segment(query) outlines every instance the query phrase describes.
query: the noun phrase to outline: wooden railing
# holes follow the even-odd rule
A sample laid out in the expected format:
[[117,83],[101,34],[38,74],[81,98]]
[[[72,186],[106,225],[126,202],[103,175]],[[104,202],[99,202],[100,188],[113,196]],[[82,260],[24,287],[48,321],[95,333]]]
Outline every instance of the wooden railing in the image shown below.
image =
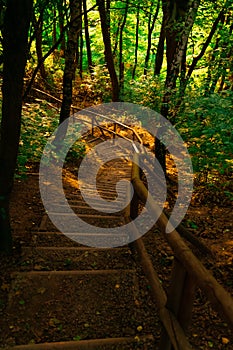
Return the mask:
[[[133,186],[134,190],[131,203],[129,199],[131,197],[130,186],[128,192],[128,206],[125,211],[126,222],[131,222],[131,228],[135,237],[135,241],[130,244],[133,251],[136,250],[139,257],[145,274],[150,284],[152,296],[157,307],[159,316],[163,326],[160,339],[159,350],[191,350],[192,347],[187,338],[187,333],[191,320],[192,311],[196,288],[199,287],[206,295],[209,300],[220,315],[233,330],[233,300],[231,296],[217,281],[201,262],[193,253],[182,238],[183,237],[203,253],[211,255],[211,251],[199,240],[194,236],[181,224],[169,234],[165,232],[168,221],[168,216],[163,212],[159,217],[160,209],[156,202],[148,191],[141,179],[140,172],[140,159],[144,158],[143,152],[136,148],[132,168],[131,182]],[[165,292],[147,251],[144,245],[142,238],[136,239],[140,236],[132,220],[138,216],[141,201],[143,203],[147,202],[150,210],[155,216],[159,218],[156,223],[164,238],[172,249],[174,256],[174,261],[171,275],[170,288],[168,293]],[[118,125],[123,128],[132,129],[126,125],[109,118],[109,124],[106,128],[93,117],[92,122],[93,131],[96,127],[103,131],[104,130],[113,135],[124,138],[128,141],[134,143],[135,138],[144,149],[142,141],[135,132],[132,139],[123,136],[117,132],[116,127]],[[113,130],[108,126],[113,124]]]
[[[147,253],[142,239],[137,239],[132,245],[133,249],[136,249],[139,256],[145,273],[150,283],[153,298],[157,306],[159,315],[163,325],[163,329],[161,335],[159,350],[168,350],[172,349],[179,350],[186,350],[192,348],[186,337],[187,329],[191,319],[192,308],[195,295],[195,290],[197,286],[204,292],[213,306],[226,321],[231,328],[233,328],[233,300],[229,293],[223,288],[193,253],[179,234],[178,229],[174,229],[171,233],[167,234],[165,230],[168,222],[168,218],[163,212],[157,221],[157,225],[163,235],[164,238],[172,249],[174,256],[174,262],[171,277],[171,284],[170,289],[167,295],[160,282],[157,274]],[[138,214],[139,206],[140,201],[147,202],[152,213],[157,217],[160,212],[159,207],[146,188],[140,177],[139,159],[140,155],[135,153],[135,158],[132,167],[132,177],[131,182],[134,189],[134,194],[130,204],[126,211],[126,218],[131,224],[135,237],[139,237],[137,230],[132,221]]]
[[[85,118],[82,122],[91,125],[92,136],[94,136],[95,130],[98,129],[101,133],[104,139],[108,139],[110,135],[114,142],[116,136],[125,140],[132,144],[133,148],[136,153],[144,153],[144,149],[143,142],[141,138],[135,129],[124,123],[111,117],[89,110],[84,110],[85,117],[90,117],[90,121]],[[122,130],[127,130],[127,136],[122,135],[118,130],[117,132],[117,126]],[[80,112],[79,116],[80,118],[82,114]],[[108,136],[104,133],[107,132]],[[131,138],[129,137],[131,133]],[[137,146],[135,142],[137,142]]]

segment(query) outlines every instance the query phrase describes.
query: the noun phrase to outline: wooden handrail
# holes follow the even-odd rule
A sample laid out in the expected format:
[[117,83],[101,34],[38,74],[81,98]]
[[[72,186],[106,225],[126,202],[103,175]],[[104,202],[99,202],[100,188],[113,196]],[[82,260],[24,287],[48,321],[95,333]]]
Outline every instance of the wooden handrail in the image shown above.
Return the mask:
[[[132,133],[136,138],[142,147],[143,143],[143,142],[141,138],[135,130],[135,129],[121,122],[114,119],[114,118],[103,115],[99,113],[94,112],[87,109],[87,110],[83,111],[85,112],[85,115],[92,114],[96,118],[97,116],[103,119],[116,124],[126,129],[131,131]],[[110,129],[109,131],[111,131]],[[130,140],[129,138],[128,140]]]
[[[95,118],[94,117],[91,121],[85,120],[83,120],[83,123],[90,124],[92,125],[92,130],[94,126],[99,129],[101,130],[101,129],[110,133],[113,134],[114,138],[117,136],[131,143],[135,152],[138,153],[139,153],[139,151],[133,140],[132,140],[127,137],[120,134],[116,132],[115,131],[103,126],[104,125],[99,124],[99,122],[95,120]],[[141,154],[143,154],[142,151],[143,151],[141,148]],[[92,135],[93,137],[93,132]],[[105,135],[104,136],[106,139]]]
[[[182,264],[187,271],[195,280],[197,284],[205,293],[215,308],[226,320],[229,326],[233,329],[233,300],[231,296],[217,281],[198,259],[185,243],[175,228],[171,233],[167,234],[165,230],[168,222],[167,217],[163,212],[158,219],[157,224],[164,237],[172,249],[176,257]],[[146,201],[151,211],[158,216],[161,210],[146,188],[140,178],[140,173],[137,164],[139,164],[139,154],[134,154],[134,161],[132,167],[132,183],[138,197],[144,202]]]
[[[130,218],[130,205],[127,205],[125,211],[125,218],[127,223],[131,223],[131,233],[135,239],[130,245],[132,251],[136,250],[142,266],[146,277],[151,287],[151,295],[157,307],[159,316],[166,332],[166,339],[168,334],[170,340],[174,350],[191,350],[192,348],[190,344],[185,335],[185,333],[179,322],[173,312],[167,308],[167,296],[165,291],[155,270],[152,262],[147,252],[142,238],[138,238],[139,234],[137,229],[133,222],[131,222]],[[130,185],[127,191],[127,204],[131,198],[130,193]],[[166,348],[162,347],[161,350],[166,350]]]

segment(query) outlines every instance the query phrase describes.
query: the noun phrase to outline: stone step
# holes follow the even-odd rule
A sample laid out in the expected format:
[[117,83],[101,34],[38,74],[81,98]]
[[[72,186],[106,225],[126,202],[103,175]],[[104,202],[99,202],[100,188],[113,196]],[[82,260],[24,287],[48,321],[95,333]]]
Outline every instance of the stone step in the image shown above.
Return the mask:
[[78,270],[117,269],[131,269],[134,263],[132,259],[131,252],[128,248],[124,248],[102,249],[86,247],[22,247],[21,266],[28,270],[75,270],[80,269]]

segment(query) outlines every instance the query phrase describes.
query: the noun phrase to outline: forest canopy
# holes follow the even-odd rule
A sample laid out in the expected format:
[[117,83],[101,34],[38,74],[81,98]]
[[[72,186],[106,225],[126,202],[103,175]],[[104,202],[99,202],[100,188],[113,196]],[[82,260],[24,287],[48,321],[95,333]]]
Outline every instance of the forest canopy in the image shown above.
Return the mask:
[[[74,51],[70,60],[74,70],[73,74],[74,94],[73,101],[82,108],[88,100],[95,104],[112,100],[118,100],[141,104],[161,112],[175,124],[188,144],[190,153],[192,154],[195,171],[208,173],[214,169],[224,173],[232,168],[232,92],[233,86],[232,67],[233,63],[232,56],[232,1],[146,1],[140,2],[128,0],[122,1],[88,1],[84,0],[66,1],[41,1],[34,1],[33,14],[29,34],[29,48],[25,82],[25,99],[30,93],[30,88],[42,87],[53,95],[62,99],[62,86],[63,72],[67,70],[67,55]],[[106,46],[105,29],[109,35],[110,45]],[[68,47],[74,38],[75,45]],[[106,23],[106,28],[102,27],[104,19]],[[169,111],[165,111],[168,104]]]

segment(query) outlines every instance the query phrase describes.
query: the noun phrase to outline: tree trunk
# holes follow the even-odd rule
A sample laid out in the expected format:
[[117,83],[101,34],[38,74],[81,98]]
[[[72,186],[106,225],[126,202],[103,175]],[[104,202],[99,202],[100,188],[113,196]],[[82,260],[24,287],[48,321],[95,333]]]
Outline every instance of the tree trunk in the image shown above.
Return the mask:
[[88,67],[90,73],[92,74],[93,72],[93,68],[92,55],[91,50],[90,39],[88,25],[88,20],[87,7],[86,0],[83,0],[83,5],[84,17],[85,35],[86,47],[87,51]]
[[76,64],[78,68],[80,78],[82,79],[83,75],[83,43],[82,26],[82,22],[80,22],[80,28],[78,30],[77,46],[76,51]]
[[[167,2],[165,2],[164,11],[165,16],[168,16],[165,21],[166,25],[166,35],[167,47],[166,51],[167,61],[167,72],[165,86],[165,92],[163,98],[161,110],[160,112],[162,116],[168,119],[173,122],[170,112],[170,103],[172,95],[176,86],[176,82],[178,75],[180,69],[187,45],[188,38],[194,22],[198,7],[200,3],[200,0],[195,0],[193,1],[189,1],[185,6],[185,13],[183,12],[184,8],[180,8],[177,6],[181,3],[177,1],[175,9],[167,6]],[[156,155],[161,164],[165,173],[166,172],[165,148],[158,139],[156,141],[156,150],[155,148]],[[180,27],[177,22],[175,28],[171,26],[172,22],[175,19],[180,20]],[[180,31],[178,32],[177,28],[180,28]]]
[[70,110],[72,102],[72,86],[76,68],[76,55],[77,43],[78,31],[80,27],[80,23],[81,19],[80,15],[81,11],[81,4],[80,0],[70,0],[70,25],[68,33],[68,40],[65,53],[65,65],[63,79],[63,97],[61,109],[60,114],[60,123],[61,123],[70,116]]
[[102,32],[103,40],[105,48],[105,61],[106,61],[111,80],[112,86],[112,101],[115,102],[119,101],[119,85],[114,63],[112,51],[110,35],[107,18],[104,0],[97,0],[98,7],[100,16]]
[[132,74],[132,79],[136,78],[135,77],[136,71],[138,60],[138,52],[139,36],[139,20],[140,8],[140,4],[138,4],[137,10],[136,21],[136,25],[135,42],[135,53],[134,64]]
[[[36,34],[36,48],[38,63],[42,61],[43,56],[42,49],[42,41],[43,23],[43,19],[44,9],[42,9],[40,13],[40,17],[39,17],[37,29]],[[44,64],[43,62],[40,66],[40,74],[42,78],[42,79],[46,80],[47,76],[47,75]]]
[[9,253],[12,247],[12,239],[10,222],[9,205],[10,194],[12,190],[17,159],[20,134],[22,102],[23,80],[27,58],[28,48],[28,33],[32,10],[33,0],[8,0],[7,5],[4,22],[3,43],[3,58],[4,62],[3,69],[3,84],[2,89],[3,99],[0,144],[0,250]]
[[[150,56],[151,47],[152,41],[152,34],[154,29],[155,23],[157,19],[159,11],[160,5],[160,0],[158,0],[156,10],[151,23],[151,13],[150,15],[148,25],[148,33],[147,50],[145,60],[144,73],[145,77],[147,74],[148,67]],[[151,6],[153,5],[152,3]]]
[[55,5],[53,11],[54,15],[53,28],[53,45],[56,43],[57,39],[57,15],[56,8]]
[[110,11],[111,1],[112,0],[106,0],[106,12],[107,24],[109,32],[110,32],[111,15]]
[[114,36],[115,42],[113,52],[113,57],[117,56],[116,55],[118,44],[118,40],[120,28],[121,22],[119,19],[117,26],[117,29],[115,34]]
[[[200,0],[189,1],[188,6],[186,10],[186,18],[181,19],[184,23],[180,32],[178,33],[176,28],[175,31],[175,35],[169,33],[168,38],[167,46],[169,41],[170,43],[172,36],[175,42],[171,46],[172,48],[167,47],[167,72],[165,87],[165,92],[163,100],[163,104],[161,112],[164,117],[168,117],[169,113],[168,105],[170,102],[171,95],[173,90],[176,86],[176,82],[180,68],[184,59],[185,54],[186,54],[185,50],[187,45],[188,38],[194,22],[198,7],[200,3]],[[179,37],[179,40],[176,39]]]
[[120,27],[119,38],[119,88],[120,90],[123,89],[124,70],[123,57],[123,31],[126,23],[128,11],[129,0],[126,0],[125,6],[125,10],[123,20]]
[[60,51],[61,57],[64,57],[66,44],[64,32],[64,18],[63,3],[65,2],[61,1],[62,2],[58,1],[57,8],[58,8],[59,20],[60,33],[60,37],[62,37],[61,43],[60,46]]
[[157,48],[155,61],[154,76],[159,75],[162,67],[164,52],[165,33],[165,17],[163,16],[162,24],[161,27],[159,40]]

